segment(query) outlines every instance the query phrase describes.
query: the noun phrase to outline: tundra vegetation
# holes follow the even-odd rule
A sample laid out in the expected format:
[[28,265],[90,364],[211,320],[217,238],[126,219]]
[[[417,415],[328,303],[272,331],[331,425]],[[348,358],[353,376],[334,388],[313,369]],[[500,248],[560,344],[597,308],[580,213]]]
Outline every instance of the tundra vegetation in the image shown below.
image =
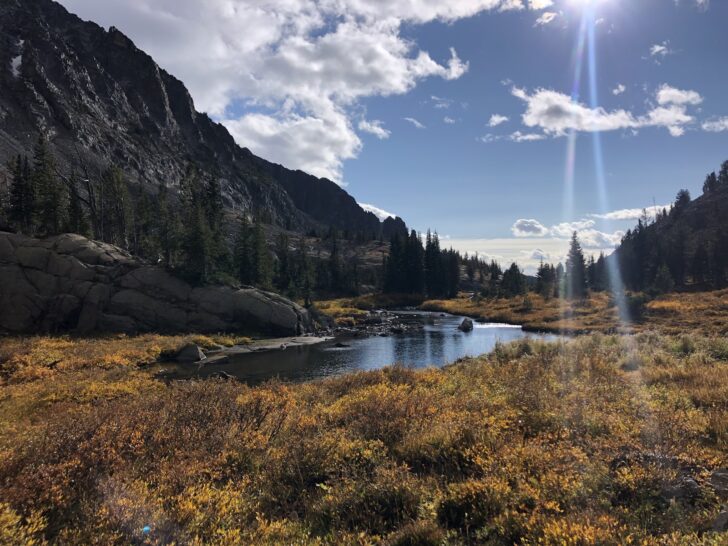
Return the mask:
[[[499,347],[491,354],[440,369],[414,370],[397,367],[297,385],[273,382],[257,387],[221,380],[162,383],[141,365],[190,338],[104,338],[92,341],[62,338],[4,339],[0,347],[0,544],[615,544],[725,544],[725,536],[711,531],[727,494],[713,479],[718,469],[728,466],[728,343],[724,338],[643,333],[633,336],[590,335],[554,345],[525,341]],[[196,339],[201,344],[234,343],[236,339]]]

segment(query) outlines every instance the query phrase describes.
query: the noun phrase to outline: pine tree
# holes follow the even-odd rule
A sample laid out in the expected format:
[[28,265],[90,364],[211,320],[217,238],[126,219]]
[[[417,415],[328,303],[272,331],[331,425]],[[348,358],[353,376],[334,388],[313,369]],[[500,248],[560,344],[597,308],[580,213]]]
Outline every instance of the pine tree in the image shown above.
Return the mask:
[[675,284],[669,269],[666,264],[662,264],[658,269],[657,274],[655,278],[654,285],[655,288],[659,293],[664,294],[672,292],[674,289]]
[[129,229],[132,223],[130,219],[131,213],[131,204],[127,185],[122,172],[117,166],[113,165],[102,174],[99,191],[99,211],[100,235],[102,240],[129,249]]
[[708,280],[709,270],[709,258],[708,253],[704,244],[700,244],[694,254],[692,262],[692,273],[693,281],[697,284],[703,284]]
[[268,289],[272,288],[272,266],[270,254],[268,250],[264,231],[261,222],[257,221],[253,229],[252,241],[254,272],[254,279],[257,286],[264,289]]
[[289,245],[289,240],[287,236],[284,232],[280,232],[277,239],[275,253],[277,257],[275,272],[274,285],[280,292],[284,292],[290,294],[293,290],[295,293],[295,288],[293,284],[293,268]]
[[36,196],[35,207],[38,229],[42,235],[54,235],[60,233],[65,222],[66,208],[66,195],[62,185],[54,171],[54,161],[45,139],[41,136],[38,140],[34,149],[32,175],[32,185]]
[[240,220],[234,246],[234,263],[236,278],[244,285],[254,285],[256,276],[255,271],[253,246],[252,237],[252,231],[247,220],[247,216],[243,214]]
[[314,280],[313,276],[314,272],[307,254],[305,240],[302,236],[298,245],[298,249],[296,259],[296,268],[295,278],[297,281],[297,287],[298,293],[304,300],[305,307],[310,307],[313,293]]
[[504,272],[501,284],[501,289],[504,295],[508,297],[512,297],[524,294],[526,290],[525,279],[520,269],[516,263],[512,263],[510,267]]
[[719,171],[718,178],[719,184],[723,187],[728,187],[728,161],[723,162]]
[[180,243],[180,226],[178,216],[172,209],[167,187],[162,182],[159,186],[157,196],[157,224],[156,228],[158,236],[159,246],[162,254],[161,258],[164,264],[167,268],[171,268],[175,265]]
[[413,294],[425,294],[424,250],[421,239],[415,230],[412,230],[406,243],[405,257],[406,277],[406,288],[405,292]]
[[11,181],[8,216],[11,223],[18,231],[29,235],[34,232],[35,193],[30,168],[27,157],[21,157],[19,154],[16,159],[12,161],[10,166],[11,176]]
[[65,230],[70,233],[74,233],[86,236],[90,236],[90,227],[85,209],[82,203],[79,193],[77,179],[75,173],[71,173],[68,184],[68,202],[69,206]]
[[719,183],[718,178],[714,171],[707,176],[703,186],[703,194],[709,194],[716,191],[719,187]]
[[587,293],[587,280],[585,259],[576,232],[574,232],[572,236],[566,267],[567,291],[567,298],[572,300],[585,298]]

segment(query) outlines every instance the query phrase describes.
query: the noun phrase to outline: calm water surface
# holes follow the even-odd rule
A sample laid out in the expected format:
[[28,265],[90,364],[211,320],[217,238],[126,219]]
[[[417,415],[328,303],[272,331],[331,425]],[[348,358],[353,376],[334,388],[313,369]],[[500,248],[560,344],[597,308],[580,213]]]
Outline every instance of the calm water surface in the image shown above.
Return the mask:
[[[252,384],[275,378],[295,382],[319,379],[351,372],[376,369],[397,363],[417,368],[444,366],[464,357],[477,356],[492,351],[498,342],[505,343],[525,338],[553,341],[560,338],[556,335],[526,333],[519,327],[497,324],[475,324],[475,330],[466,333],[458,330],[462,317],[447,315],[416,313],[424,321],[424,328],[389,337],[341,338],[317,345],[293,347],[280,351],[235,355],[225,364],[202,366],[175,366],[169,370],[182,377],[205,377],[222,371]],[[336,347],[337,343],[347,347]]]

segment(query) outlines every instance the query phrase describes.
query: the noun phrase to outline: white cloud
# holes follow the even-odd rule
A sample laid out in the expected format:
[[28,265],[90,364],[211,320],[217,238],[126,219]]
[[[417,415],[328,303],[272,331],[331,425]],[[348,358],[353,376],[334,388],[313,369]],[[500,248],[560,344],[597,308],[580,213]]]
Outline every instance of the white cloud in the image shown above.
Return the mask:
[[[448,3],[433,0],[208,0],[201,7],[200,0],[60,0],[67,7],[84,18],[120,28],[170,72],[185,81],[198,107],[229,126],[240,144],[267,158],[341,181],[343,161],[359,154],[362,145],[355,132],[356,105],[362,98],[408,93],[424,78],[458,79],[468,70],[468,63],[460,59],[454,50],[429,53],[419,49],[414,41],[401,35],[402,25],[439,21],[450,22],[486,11],[519,8],[514,0],[466,0]],[[309,135],[330,133],[317,146],[330,148],[309,156],[307,144],[295,144],[290,151],[277,148],[292,139],[278,132],[293,130]]]
[[413,125],[415,128],[420,129],[424,129],[427,127],[426,126],[416,119],[411,117],[405,117],[403,119]]
[[546,135],[537,133],[523,133],[520,131],[516,131],[507,137],[510,141],[521,143],[522,142],[531,142],[544,140],[547,138]]
[[650,48],[650,57],[658,63],[666,57],[675,53],[670,47],[669,41],[664,41],[664,42],[652,45]]
[[354,158],[360,152],[361,142],[354,132],[345,116],[334,115],[329,119],[292,114],[286,117],[257,114],[249,114],[237,119],[229,120],[224,123],[237,141],[246,145],[261,156],[272,161],[335,181],[341,180],[341,162],[346,159]]
[[490,117],[488,124],[489,127],[495,127],[509,121],[509,118],[506,116],[498,114],[495,114]]
[[608,249],[618,245],[624,235],[624,231],[617,231],[613,233],[606,233],[595,229],[595,220],[586,219],[572,222],[561,223],[548,228],[536,219],[518,219],[512,227],[512,232],[516,238],[544,238],[548,237],[558,239],[569,240],[575,231],[584,248],[595,249]]
[[553,22],[559,15],[555,12],[543,12],[533,25],[536,27],[541,26],[545,26]]
[[698,92],[690,90],[682,90],[672,87],[667,84],[663,84],[658,90],[656,97],[659,105],[698,105],[703,102],[703,98]]
[[383,122],[379,120],[361,120],[358,125],[359,130],[373,135],[380,139],[387,139],[391,136],[391,132],[383,127]]
[[568,95],[551,90],[537,89],[531,96],[524,89],[513,87],[511,92],[516,97],[527,103],[527,109],[521,118],[525,126],[530,128],[539,127],[549,136],[562,136],[570,131],[591,132],[601,132],[650,127],[666,127],[674,137],[684,133],[684,127],[694,121],[693,117],[687,114],[686,104],[695,104],[696,97],[691,93],[663,87],[658,92],[658,101],[662,92],[664,105],[657,107],[642,116],[637,116],[623,109],[608,111],[601,107],[591,108],[572,99]]
[[360,207],[366,211],[375,214],[380,221],[382,221],[389,217],[396,218],[396,214],[392,213],[380,208],[370,204],[359,203]]
[[432,95],[431,99],[434,104],[434,107],[438,109],[448,109],[452,106],[453,102],[452,100]]
[[548,8],[554,5],[553,0],[529,0],[529,5],[530,9],[535,10],[540,10]]
[[542,261],[546,262],[551,259],[551,255],[543,250],[538,248],[528,251],[522,251],[522,253],[527,259],[537,261]]
[[511,230],[515,237],[546,237],[550,232],[546,227],[535,219],[519,219],[514,224]]
[[502,11],[521,10],[525,9],[524,0],[502,0],[499,10]]
[[664,210],[670,210],[671,205],[658,206],[651,206],[643,208],[621,209],[602,214],[590,214],[591,217],[600,219],[618,221],[636,221],[643,217],[646,214],[649,219],[654,219],[658,213]]
[[622,84],[618,84],[612,91],[612,95],[618,96],[622,94],[626,91],[626,86]]
[[574,232],[581,232],[592,229],[595,225],[594,220],[580,220],[580,221],[560,223],[552,227],[548,232],[553,236],[563,238],[570,238]]
[[703,123],[702,126],[703,130],[710,132],[721,132],[728,131],[728,117],[723,117],[717,119],[709,120]]
[[450,117],[447,116],[443,118],[444,123],[449,124],[455,124],[457,121],[454,119]]

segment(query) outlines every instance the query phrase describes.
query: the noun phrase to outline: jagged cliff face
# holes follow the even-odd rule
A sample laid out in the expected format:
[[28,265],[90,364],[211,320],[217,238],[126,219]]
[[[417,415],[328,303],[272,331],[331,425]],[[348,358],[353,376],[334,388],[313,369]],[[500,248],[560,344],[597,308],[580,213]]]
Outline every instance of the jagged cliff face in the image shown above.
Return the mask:
[[196,111],[191,97],[183,84],[158,66],[151,57],[136,47],[125,35],[113,28],[108,31],[93,23],[82,21],[51,0],[1,0],[0,5],[0,162],[4,163],[15,154],[29,151],[41,131],[47,136],[60,162],[68,169],[84,160],[98,170],[114,162],[130,177],[154,186],[162,182],[171,187],[178,185],[189,163],[193,162],[204,172],[220,179],[227,205],[232,209],[265,215],[273,223],[298,231],[330,225],[346,230],[377,234],[383,227],[374,215],[361,209],[352,197],[332,182],[269,163],[237,145],[224,127]]

